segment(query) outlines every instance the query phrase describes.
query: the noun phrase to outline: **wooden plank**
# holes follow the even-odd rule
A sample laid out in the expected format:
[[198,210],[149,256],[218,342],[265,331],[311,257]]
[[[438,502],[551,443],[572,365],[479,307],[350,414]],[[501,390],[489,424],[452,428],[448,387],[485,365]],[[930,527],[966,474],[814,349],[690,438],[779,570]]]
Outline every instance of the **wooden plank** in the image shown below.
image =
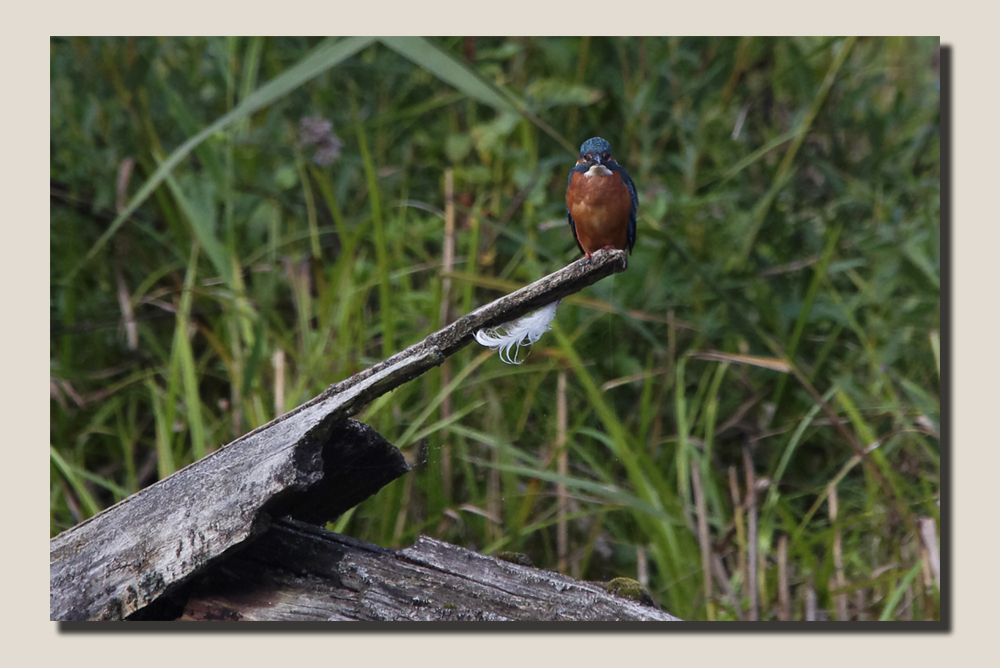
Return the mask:
[[295,521],[282,520],[245,550],[208,573],[193,586],[179,620],[188,621],[680,621],[659,608],[611,594],[598,584],[580,581],[552,572],[507,562],[426,537],[399,553]]
[[[263,532],[283,500],[313,488],[314,495],[335,497],[348,491],[317,491],[333,472],[324,470],[324,459],[336,461],[337,440],[330,440],[337,426],[374,399],[435,366],[470,342],[477,329],[503,324],[625,268],[624,251],[600,251],[587,262],[581,260],[478,309],[397,354],[331,387],[310,401],[50,540],[50,619],[55,620],[113,620],[127,617],[181,584],[216,559]],[[394,471],[386,449],[371,452],[374,459]],[[343,475],[337,485],[349,484]]]

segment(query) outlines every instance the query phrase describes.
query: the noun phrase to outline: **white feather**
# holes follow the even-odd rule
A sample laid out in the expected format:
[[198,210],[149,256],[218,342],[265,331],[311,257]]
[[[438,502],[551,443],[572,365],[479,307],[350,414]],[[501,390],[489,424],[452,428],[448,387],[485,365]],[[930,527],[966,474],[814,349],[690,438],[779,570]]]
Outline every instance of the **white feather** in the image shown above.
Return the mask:
[[494,349],[499,349],[500,360],[508,364],[520,364],[523,360],[517,361],[517,354],[521,346],[528,346],[538,341],[544,333],[550,329],[558,306],[562,300],[558,300],[514,322],[505,324],[491,330],[481,329],[475,333],[474,338],[480,345]]

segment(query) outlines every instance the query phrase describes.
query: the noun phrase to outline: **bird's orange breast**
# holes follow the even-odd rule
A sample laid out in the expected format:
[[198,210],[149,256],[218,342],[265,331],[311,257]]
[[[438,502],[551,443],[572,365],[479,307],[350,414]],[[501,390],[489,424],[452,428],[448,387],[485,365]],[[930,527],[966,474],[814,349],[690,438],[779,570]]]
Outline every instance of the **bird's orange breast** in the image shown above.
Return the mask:
[[592,169],[595,173],[590,176],[577,172],[573,173],[567,190],[566,199],[567,208],[573,220],[578,241],[585,252],[590,253],[607,246],[623,250],[627,249],[627,231],[632,203],[630,192],[619,174],[599,166]]

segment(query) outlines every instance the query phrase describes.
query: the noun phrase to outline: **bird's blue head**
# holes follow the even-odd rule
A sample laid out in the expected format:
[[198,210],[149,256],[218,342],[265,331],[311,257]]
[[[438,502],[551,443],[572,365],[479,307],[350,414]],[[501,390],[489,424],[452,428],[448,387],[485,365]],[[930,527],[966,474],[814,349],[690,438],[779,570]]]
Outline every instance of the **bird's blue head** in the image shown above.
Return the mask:
[[610,144],[605,140],[599,137],[593,137],[584,142],[581,146],[580,151],[580,159],[601,164],[612,159]]

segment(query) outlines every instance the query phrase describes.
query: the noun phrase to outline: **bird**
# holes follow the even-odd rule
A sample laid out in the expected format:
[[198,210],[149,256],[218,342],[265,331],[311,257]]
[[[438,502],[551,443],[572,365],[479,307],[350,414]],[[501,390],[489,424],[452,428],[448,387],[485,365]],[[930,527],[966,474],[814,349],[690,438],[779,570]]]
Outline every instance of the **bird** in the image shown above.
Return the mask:
[[[568,175],[566,195],[567,218],[578,246],[589,263],[592,252],[602,249],[626,250],[631,254],[636,238],[638,199],[635,187],[625,168],[618,164],[611,152],[610,143],[599,137],[592,137],[581,145],[578,160]],[[560,299],[519,320],[488,330],[479,330],[474,335],[475,340],[483,346],[499,350],[500,359],[507,364],[521,364],[516,355],[521,347],[533,345],[551,327]]]
[[626,169],[617,162],[612,154],[610,144],[601,137],[593,137],[582,143],[576,164],[570,171],[567,181],[566,199],[567,217],[577,245],[588,261],[594,251],[604,248],[626,250],[631,254],[636,238],[638,199],[634,184]]

